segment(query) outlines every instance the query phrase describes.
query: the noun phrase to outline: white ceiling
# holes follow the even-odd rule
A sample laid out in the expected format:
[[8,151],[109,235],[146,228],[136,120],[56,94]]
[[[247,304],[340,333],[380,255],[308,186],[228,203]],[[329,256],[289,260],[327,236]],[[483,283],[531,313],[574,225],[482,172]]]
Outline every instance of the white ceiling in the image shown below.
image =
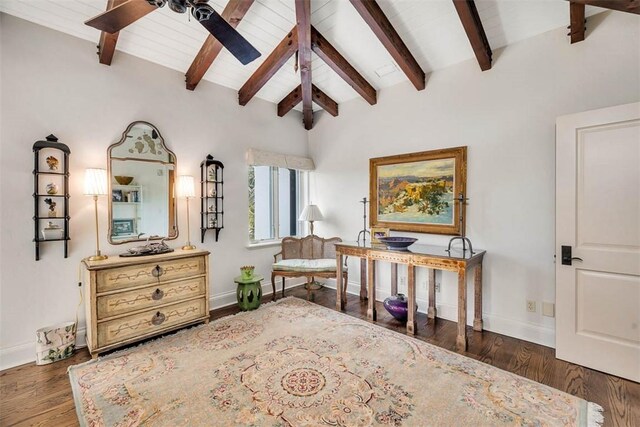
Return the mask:
[[[475,57],[451,0],[378,0],[379,4],[426,73]],[[312,23],[377,90],[408,80],[348,0],[311,0]],[[185,73],[208,34],[204,28],[186,14],[177,14],[165,7],[146,16],[120,32],[116,49]],[[203,79],[238,90],[279,42],[295,25],[294,0],[256,0],[237,28],[263,55],[245,67],[224,49]],[[475,0],[490,44],[493,50],[559,27],[567,26],[569,21],[569,4],[563,0]],[[104,11],[107,0],[0,0],[0,11],[97,43],[101,32],[83,24],[85,20]],[[314,55],[312,65],[313,83],[338,103],[360,96],[320,59]],[[299,75],[293,70],[293,57],[256,96],[276,104],[300,83]],[[211,4],[220,14],[228,0],[210,0]],[[587,15],[599,12],[597,8],[587,7]],[[111,66],[118,67],[117,51]]]

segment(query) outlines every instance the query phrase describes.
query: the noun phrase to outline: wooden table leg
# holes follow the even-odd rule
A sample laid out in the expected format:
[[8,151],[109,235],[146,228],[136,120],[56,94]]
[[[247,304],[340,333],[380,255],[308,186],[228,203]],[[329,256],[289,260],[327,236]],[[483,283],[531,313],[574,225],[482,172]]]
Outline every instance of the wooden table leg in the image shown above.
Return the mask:
[[407,333],[414,335],[417,329],[417,322],[415,321],[416,305],[416,291],[415,270],[415,266],[410,264],[408,266],[408,312],[407,329]]
[[375,260],[371,259],[367,259],[368,275],[367,285],[368,291],[368,305],[367,316],[369,320],[376,321],[376,309],[375,304],[376,300],[375,291]]
[[360,258],[360,299],[362,300],[366,300],[367,298],[367,282],[366,278],[367,276],[367,272],[366,259],[364,258]]
[[343,283],[342,279],[343,275],[343,256],[339,252],[336,256],[336,280],[336,309],[340,311],[344,310],[344,306],[343,289],[342,291]]
[[457,322],[458,332],[456,342],[457,349],[460,351],[466,351],[467,347],[466,324],[466,304],[467,300],[466,295],[466,268],[460,268],[458,272],[458,324]]
[[476,265],[474,272],[474,318],[473,329],[476,331],[483,331],[482,306],[482,262]]
[[391,295],[397,295],[398,293],[398,264],[396,263],[391,263]]
[[435,319],[437,315],[436,302],[436,269],[429,269],[428,273],[429,277],[428,288],[429,286],[429,298],[427,316],[430,319]]

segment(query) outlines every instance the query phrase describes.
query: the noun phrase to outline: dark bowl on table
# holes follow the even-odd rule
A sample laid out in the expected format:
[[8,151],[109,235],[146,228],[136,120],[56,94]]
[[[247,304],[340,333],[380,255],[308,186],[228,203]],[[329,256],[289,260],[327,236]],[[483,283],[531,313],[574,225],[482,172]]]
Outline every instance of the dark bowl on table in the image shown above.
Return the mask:
[[404,237],[379,237],[378,239],[381,243],[385,244],[388,249],[397,250],[407,250],[409,246],[416,242],[418,239],[414,238]]

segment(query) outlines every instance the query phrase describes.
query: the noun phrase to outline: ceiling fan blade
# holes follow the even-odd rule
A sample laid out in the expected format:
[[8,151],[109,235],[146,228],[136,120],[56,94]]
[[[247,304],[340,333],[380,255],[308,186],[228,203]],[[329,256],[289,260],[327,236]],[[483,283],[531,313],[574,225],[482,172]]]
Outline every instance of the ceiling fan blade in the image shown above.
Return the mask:
[[223,18],[216,11],[212,10],[208,19],[198,20],[218,41],[244,65],[249,63],[261,56],[260,52],[256,49],[235,29]]
[[129,0],[109,10],[86,21],[85,24],[106,32],[111,33],[117,32],[153,11],[157,9],[157,7],[148,3],[146,0]]

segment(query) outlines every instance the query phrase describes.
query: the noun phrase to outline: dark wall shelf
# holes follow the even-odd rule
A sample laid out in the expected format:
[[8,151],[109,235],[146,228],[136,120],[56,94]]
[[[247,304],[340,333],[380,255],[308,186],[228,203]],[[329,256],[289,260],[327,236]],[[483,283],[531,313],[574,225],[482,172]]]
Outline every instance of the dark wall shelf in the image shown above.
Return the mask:
[[200,164],[201,172],[201,193],[200,197],[201,201],[201,228],[201,243],[203,243],[207,230],[215,230],[215,240],[218,241],[220,232],[224,227],[224,218],[223,203],[224,195],[223,191],[224,179],[224,165],[219,161],[214,159],[212,155],[207,155],[206,159]]
[[[69,162],[70,150],[68,146],[62,143],[54,135],[50,135],[43,141],[38,141],[33,144],[34,160],[34,190],[33,194],[34,200],[34,229],[35,257],[36,261],[40,259],[40,244],[44,242],[64,242],[64,257],[68,258],[69,224],[70,219],[69,210]],[[51,221],[59,226],[62,234],[61,238],[45,238],[43,234],[44,223]],[[50,183],[56,186],[56,194],[42,194],[43,186],[48,184],[41,179],[48,177],[57,181]],[[49,170],[42,170],[41,162],[46,164]],[[41,204],[46,202],[49,206],[48,211]],[[48,157],[42,158],[46,152]],[[63,171],[57,171],[59,167]],[[53,199],[58,200],[53,203]]]

